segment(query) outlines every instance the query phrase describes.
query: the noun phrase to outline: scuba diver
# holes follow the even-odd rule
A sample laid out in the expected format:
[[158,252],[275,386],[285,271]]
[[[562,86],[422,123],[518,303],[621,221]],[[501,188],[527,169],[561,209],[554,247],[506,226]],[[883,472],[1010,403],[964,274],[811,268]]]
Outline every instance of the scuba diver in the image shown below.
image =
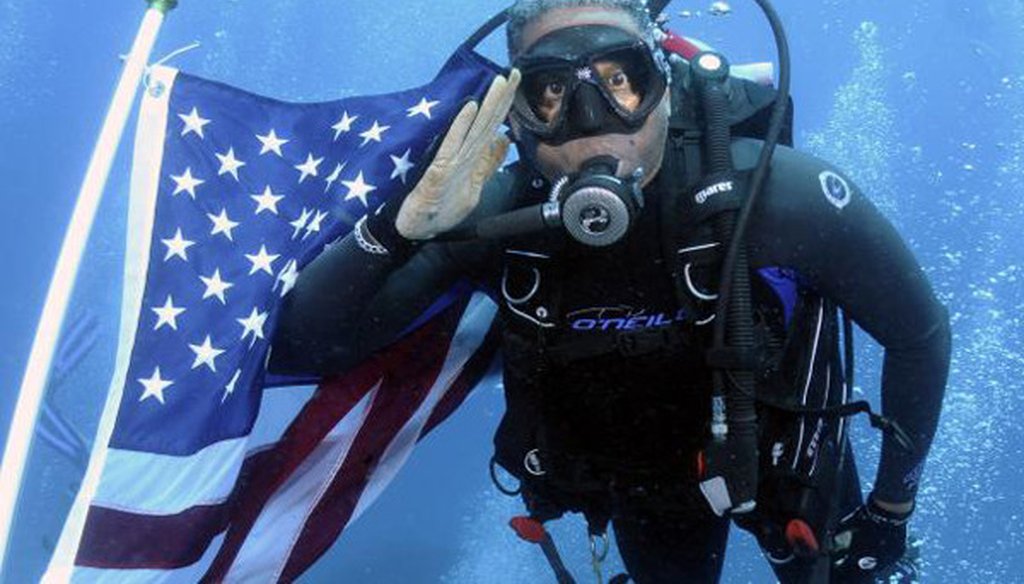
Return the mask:
[[[467,280],[498,303],[506,411],[496,434],[494,463],[518,480],[519,488],[498,487],[522,495],[530,515],[512,523],[521,534],[567,512],[583,512],[595,543],[611,525],[629,576],[638,583],[719,581],[731,521],[754,534],[781,581],[869,582],[890,572],[906,552],[906,530],[939,417],[951,352],[948,316],[901,237],[846,175],[828,163],[781,145],[763,174],[763,194],[752,204],[739,255],[731,258],[731,234],[764,145],[766,115],[776,95],[772,88],[730,76],[723,56],[704,51],[687,60],[663,50],[664,35],[640,0],[518,0],[506,13],[510,70],[495,79],[483,101],[465,104],[407,197],[385,203],[306,268],[286,301],[268,365],[272,373],[329,375],[344,372],[393,341],[455,283]],[[881,416],[852,401],[851,319],[885,348]],[[846,434],[850,415],[860,411],[885,431],[877,476],[865,501]],[[570,581],[543,531],[533,539],[544,545],[560,582]],[[511,141],[517,146],[519,161],[500,169]],[[791,127],[774,131],[791,144]],[[748,303],[721,305],[725,295]]]

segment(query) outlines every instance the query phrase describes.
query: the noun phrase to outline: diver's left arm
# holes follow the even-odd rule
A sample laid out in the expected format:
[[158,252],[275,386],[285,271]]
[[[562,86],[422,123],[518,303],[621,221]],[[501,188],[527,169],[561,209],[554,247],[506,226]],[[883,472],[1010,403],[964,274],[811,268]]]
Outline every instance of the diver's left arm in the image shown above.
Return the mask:
[[907,451],[888,433],[883,440],[882,453],[872,498],[895,511],[910,510],[917,492],[924,463],[937,428],[948,373],[951,348],[949,320],[946,309],[939,303],[922,269],[896,230],[847,177],[819,159],[781,147],[775,157],[772,174],[752,220],[749,242],[753,265],[792,267],[820,293],[836,302],[885,349],[881,391],[883,415],[897,422],[914,439],[914,452]]

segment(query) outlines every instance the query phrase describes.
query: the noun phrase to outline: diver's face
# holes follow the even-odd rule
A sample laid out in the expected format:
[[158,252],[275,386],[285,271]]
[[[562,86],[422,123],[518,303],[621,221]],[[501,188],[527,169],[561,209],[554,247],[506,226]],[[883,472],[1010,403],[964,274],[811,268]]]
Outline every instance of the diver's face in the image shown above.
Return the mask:
[[[642,184],[646,185],[656,174],[661,166],[670,112],[670,96],[667,90],[661,101],[638,131],[630,134],[599,134],[580,138],[555,146],[539,142],[536,154],[536,161],[541,172],[551,180],[580,170],[582,163],[597,156],[612,155],[620,159],[619,176],[628,176],[640,168],[645,169]],[[589,25],[605,25],[620,28],[641,38],[642,33],[628,13],[617,9],[587,6],[556,9],[549,11],[528,24],[523,31],[523,52],[549,33],[565,28]],[[627,111],[634,111],[640,104],[642,97],[635,89],[623,65],[612,60],[594,62],[593,67],[609,94]],[[553,120],[565,105],[565,87],[554,81],[544,86],[536,112],[543,120]]]

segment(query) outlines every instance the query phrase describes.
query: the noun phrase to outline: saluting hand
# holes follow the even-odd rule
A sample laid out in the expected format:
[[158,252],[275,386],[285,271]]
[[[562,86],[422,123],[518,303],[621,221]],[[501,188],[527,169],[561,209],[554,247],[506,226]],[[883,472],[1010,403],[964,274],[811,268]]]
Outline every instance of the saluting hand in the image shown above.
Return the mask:
[[469,215],[478,203],[483,185],[494,173],[506,156],[510,140],[496,131],[508,115],[520,81],[520,71],[513,69],[508,78],[499,76],[494,79],[482,103],[470,102],[457,115],[426,172],[403,202],[397,215],[395,226],[399,234],[410,240],[426,240],[453,228]]

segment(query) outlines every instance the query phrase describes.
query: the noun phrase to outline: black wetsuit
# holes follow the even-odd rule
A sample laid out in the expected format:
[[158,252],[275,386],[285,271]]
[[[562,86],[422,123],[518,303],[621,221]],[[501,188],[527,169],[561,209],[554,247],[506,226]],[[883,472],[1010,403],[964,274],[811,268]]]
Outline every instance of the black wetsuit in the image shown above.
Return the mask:
[[[558,311],[530,303],[512,304],[530,290],[509,290],[508,269],[515,269],[516,250],[493,242],[426,243],[409,259],[365,253],[350,236],[309,265],[288,298],[275,338],[270,363],[272,372],[329,373],[346,370],[389,342],[457,281],[466,278],[503,305],[503,325],[527,318],[569,340],[665,325],[675,321],[698,321],[702,314],[681,314],[659,243],[658,204],[648,204],[626,240],[602,251],[569,251],[555,272],[561,279]],[[838,305],[886,349],[882,380],[883,414],[898,421],[917,443],[917,452],[908,455],[887,436],[874,492],[879,499],[901,503],[915,497],[922,464],[936,429],[947,375],[950,350],[948,318],[913,256],[892,227],[854,186],[826,163],[794,150],[780,147],[747,236],[753,270],[781,268],[796,285]],[[544,419],[549,421],[546,438],[562,452],[584,456],[602,453],[597,464],[640,463],[667,468],[684,467],[706,438],[709,373],[704,361],[704,337],[696,334],[664,351],[633,356],[603,354],[546,367],[539,382],[558,398],[540,398]],[[714,581],[718,578],[728,525],[723,520],[639,513],[616,517],[614,524],[619,547],[631,573],[639,582]],[[512,173],[504,170],[490,181],[471,220],[515,205]],[[734,141],[735,164],[741,169],[753,166],[761,144],[753,140]],[[845,501],[837,510],[856,504],[860,493],[850,458]],[[768,302],[770,310],[785,311],[784,302]],[[514,364],[506,357],[506,386]],[[644,195],[652,200],[657,179]]]

